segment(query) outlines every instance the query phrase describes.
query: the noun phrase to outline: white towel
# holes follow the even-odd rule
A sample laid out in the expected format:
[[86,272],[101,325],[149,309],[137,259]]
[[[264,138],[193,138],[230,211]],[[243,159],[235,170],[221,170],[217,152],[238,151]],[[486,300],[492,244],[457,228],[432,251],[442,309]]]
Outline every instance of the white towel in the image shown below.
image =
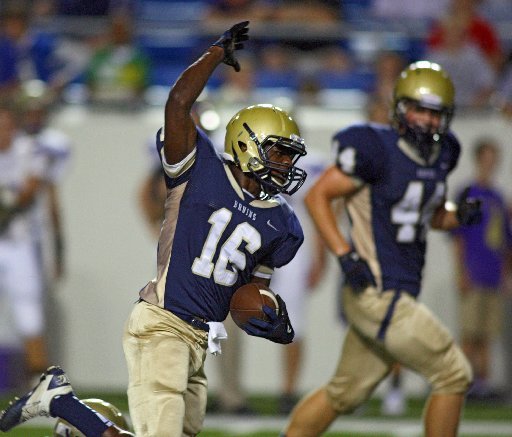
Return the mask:
[[208,343],[208,348],[209,352],[213,355],[217,355],[222,353],[220,341],[228,338],[227,333],[225,328],[222,322],[206,322],[209,326]]

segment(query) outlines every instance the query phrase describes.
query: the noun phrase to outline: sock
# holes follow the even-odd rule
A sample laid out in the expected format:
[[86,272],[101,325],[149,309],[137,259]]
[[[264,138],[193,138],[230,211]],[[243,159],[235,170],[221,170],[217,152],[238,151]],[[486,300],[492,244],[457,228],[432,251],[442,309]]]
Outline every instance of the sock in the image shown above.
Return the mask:
[[113,425],[110,421],[99,415],[71,393],[53,398],[50,404],[50,412],[51,416],[61,418],[67,421],[85,435],[89,437],[100,437],[106,429]]

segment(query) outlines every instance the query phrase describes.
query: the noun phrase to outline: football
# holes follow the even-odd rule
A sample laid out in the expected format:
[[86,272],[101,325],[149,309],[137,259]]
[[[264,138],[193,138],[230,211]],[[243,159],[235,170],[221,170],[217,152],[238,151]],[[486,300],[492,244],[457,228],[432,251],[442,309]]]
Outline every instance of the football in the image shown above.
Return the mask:
[[230,313],[233,320],[240,328],[252,317],[266,320],[268,319],[261,306],[266,305],[278,312],[278,302],[272,290],[263,284],[257,283],[248,283],[238,288],[232,296],[230,304]]

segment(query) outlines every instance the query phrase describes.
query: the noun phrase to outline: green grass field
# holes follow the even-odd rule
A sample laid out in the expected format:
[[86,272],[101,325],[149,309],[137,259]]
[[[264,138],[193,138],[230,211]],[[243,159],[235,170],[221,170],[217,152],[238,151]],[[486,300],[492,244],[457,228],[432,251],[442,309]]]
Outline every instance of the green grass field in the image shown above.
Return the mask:
[[[512,406],[501,404],[475,403],[467,403],[464,413],[464,420],[483,421],[499,424],[510,424],[511,432],[508,436],[512,437]],[[267,429],[263,423],[261,428],[256,432],[233,433],[220,429],[206,429],[199,435],[207,437],[276,437],[280,429]],[[255,395],[250,398],[251,405],[258,413],[263,418],[273,417],[277,407],[277,399],[271,396],[263,395]],[[52,427],[32,427],[27,424],[4,434],[14,437],[40,437],[52,435]],[[371,419],[379,418],[384,421],[389,420],[397,420],[384,417],[380,414],[380,400],[372,399],[365,406],[355,413],[355,417],[364,422],[364,418]],[[393,437],[397,435],[404,436],[404,432],[397,434],[384,433],[369,424],[367,432],[360,433],[354,432],[330,432],[324,435],[328,437]],[[99,397],[115,404],[123,411],[127,411],[127,401],[125,396],[106,393],[79,393],[81,398],[94,397]],[[412,420],[420,424],[423,405],[423,399],[409,399],[407,414],[403,416],[403,420]],[[471,437],[495,437],[492,432],[488,434],[478,434],[470,433]],[[4,408],[7,404],[9,397],[0,397],[0,408]],[[461,437],[466,434],[461,433]]]

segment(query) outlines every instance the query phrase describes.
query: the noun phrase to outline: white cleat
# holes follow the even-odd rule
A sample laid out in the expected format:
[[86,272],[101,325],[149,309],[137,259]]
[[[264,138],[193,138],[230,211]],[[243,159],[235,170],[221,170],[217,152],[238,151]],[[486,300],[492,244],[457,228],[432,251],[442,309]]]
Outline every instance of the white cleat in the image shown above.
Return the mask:
[[64,371],[59,366],[51,366],[41,376],[38,384],[29,392],[20,398],[15,398],[6,409],[0,412],[0,430],[5,432],[18,425],[37,416],[43,416],[50,417],[50,402],[56,396],[72,393],[73,391],[68,378]]

